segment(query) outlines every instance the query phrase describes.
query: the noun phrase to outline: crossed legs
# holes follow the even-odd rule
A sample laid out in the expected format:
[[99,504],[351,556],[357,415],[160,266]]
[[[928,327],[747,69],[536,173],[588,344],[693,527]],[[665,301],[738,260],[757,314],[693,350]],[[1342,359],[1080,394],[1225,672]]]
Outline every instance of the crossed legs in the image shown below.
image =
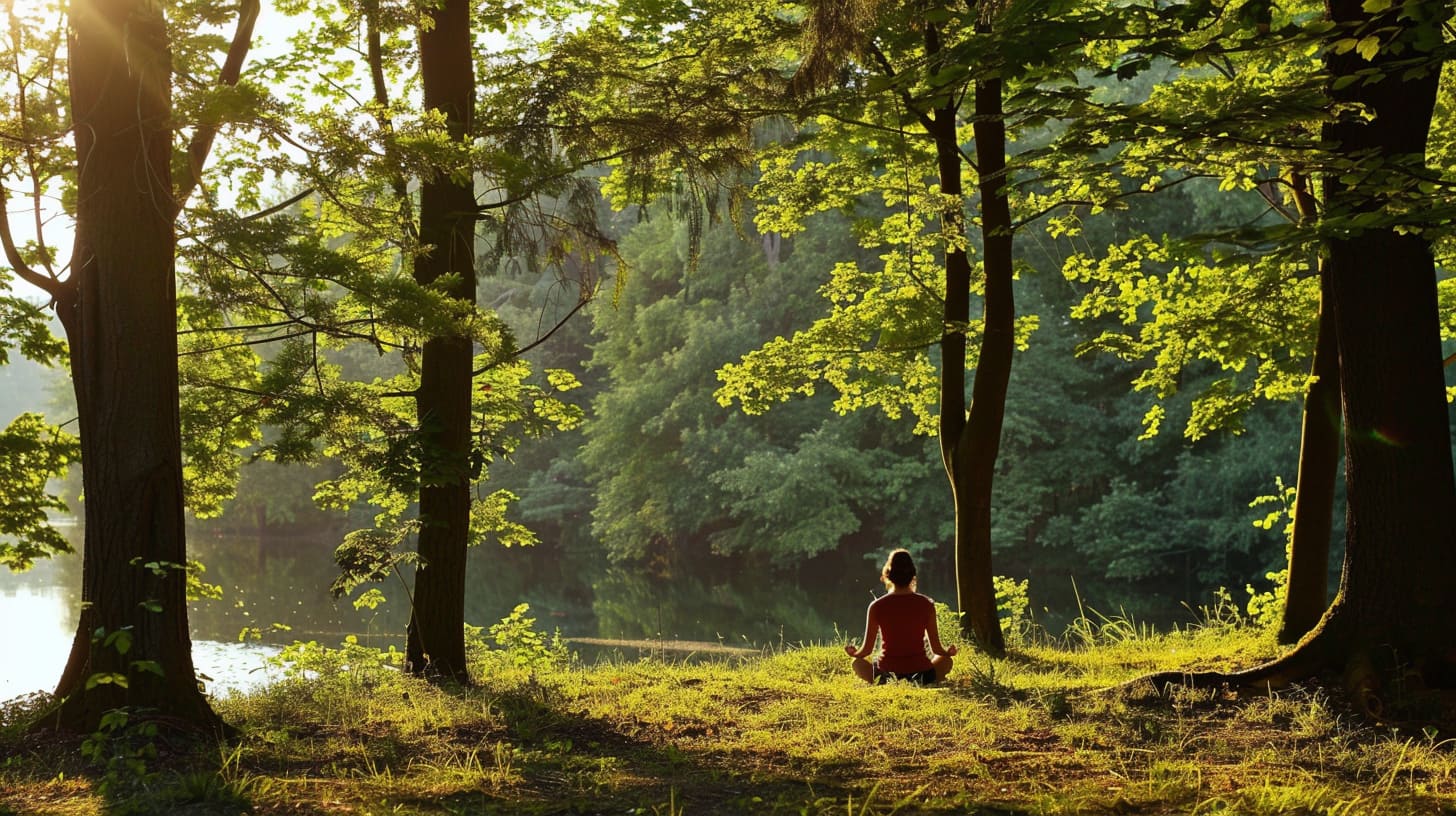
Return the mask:
[[[936,675],[936,682],[943,681],[949,674],[954,664],[953,658],[948,655],[940,655],[932,658],[931,663]],[[856,676],[866,682],[875,682],[873,665],[866,658],[853,658],[852,669]]]

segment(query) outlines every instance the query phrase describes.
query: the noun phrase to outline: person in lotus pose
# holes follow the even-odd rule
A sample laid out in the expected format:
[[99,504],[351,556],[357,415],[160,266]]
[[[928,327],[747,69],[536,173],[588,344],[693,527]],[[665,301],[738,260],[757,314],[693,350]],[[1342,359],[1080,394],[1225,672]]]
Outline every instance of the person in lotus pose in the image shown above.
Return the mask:
[[[858,677],[870,683],[883,683],[890,679],[908,680],[919,685],[928,685],[944,679],[952,668],[956,646],[943,647],[939,638],[935,608],[931,599],[915,591],[916,568],[909,552],[898,548],[890,554],[882,570],[881,578],[888,592],[870,603],[867,612],[865,633],[860,645],[846,644],[845,651],[853,660],[853,670]],[[872,652],[877,634],[881,642],[880,656],[872,663],[867,659]]]

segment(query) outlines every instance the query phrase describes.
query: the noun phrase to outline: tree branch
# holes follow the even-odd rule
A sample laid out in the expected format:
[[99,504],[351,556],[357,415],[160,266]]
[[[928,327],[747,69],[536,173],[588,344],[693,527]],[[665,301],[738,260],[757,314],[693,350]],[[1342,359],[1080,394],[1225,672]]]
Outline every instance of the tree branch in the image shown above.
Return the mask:
[[240,221],[244,223],[265,218],[287,209],[303,200],[315,192],[314,187],[310,187],[280,203],[241,218]]
[[1077,199],[1066,199],[1055,202],[1032,214],[1013,223],[1011,228],[1014,232],[1057,209],[1067,207],[1105,205],[1110,202],[1118,201],[1140,195],[1147,195],[1166,190],[1197,178],[1213,178],[1210,174],[1191,173],[1166,183],[1157,185],[1151,189],[1140,188],[1126,191],[1109,197],[1100,202],[1091,200]]
[[[199,123],[188,147],[188,159],[186,173],[174,194],[174,210],[179,212],[200,182],[202,169],[209,155],[219,127],[218,115],[212,114]],[[254,27],[260,12],[260,0],[241,0],[237,27],[218,80],[218,86],[235,87],[240,77],[243,64],[251,47]]]
[[54,299],[58,299],[64,286],[63,282],[55,278],[39,274],[26,263],[14,241],[9,219],[8,209],[9,197],[4,187],[0,184],[0,241],[7,261],[17,276],[26,282],[44,291]]
[[190,356],[210,353],[229,349],[259,345],[264,345],[269,343],[293,339],[311,334],[317,334],[313,330],[307,328],[291,333],[260,338],[245,340],[223,345],[196,349],[178,351],[178,356]]
[[[379,15],[378,0],[366,0],[365,7],[367,58],[374,100],[378,108],[376,117],[384,137],[384,149],[386,158],[392,167],[398,168],[402,165],[395,159],[393,122],[389,112],[389,101],[388,88],[384,74],[382,37],[379,28]],[[408,192],[407,182],[401,173],[395,171],[390,178],[392,189],[399,203],[400,224],[407,236],[412,240],[418,237],[417,230]]]
[[[44,226],[41,203],[43,191],[43,184],[38,168],[35,142],[29,140],[23,144],[31,180],[31,195],[34,233],[39,253],[39,259],[48,278],[57,279],[50,254],[44,239]],[[22,124],[30,119],[27,88],[33,82],[33,78],[27,79],[22,72],[19,57],[19,48],[17,43],[14,58],[14,69],[17,80],[17,103],[19,120]],[[3,204],[3,196],[0,196],[0,204]]]
[[578,298],[576,305],[547,332],[532,342],[508,355],[493,361],[472,372],[472,377],[485,373],[505,362],[519,357],[539,346],[545,342],[560,329],[579,311],[593,299],[589,297]]
[[[0,241],[7,261],[17,276],[26,282],[46,292],[55,301],[61,294],[62,283],[56,278],[42,247],[42,261],[46,264],[49,275],[42,275],[26,263],[14,241],[13,233],[9,220],[9,195],[4,186],[0,183]],[[14,54],[14,70],[17,80],[17,94],[22,124],[26,117],[26,83],[19,61],[19,45],[17,41]],[[33,167],[34,163],[34,145],[30,141],[15,139],[18,143],[23,144]],[[36,215],[37,242],[41,241],[38,199],[35,203]],[[33,183],[38,186],[40,180],[34,179]]]
[[[908,90],[900,87],[899,94],[908,111],[913,114],[928,133],[934,133],[934,121],[916,105]],[[887,78],[893,81],[898,80],[898,75],[888,58],[876,43],[872,42],[868,45],[870,53],[874,58]]]

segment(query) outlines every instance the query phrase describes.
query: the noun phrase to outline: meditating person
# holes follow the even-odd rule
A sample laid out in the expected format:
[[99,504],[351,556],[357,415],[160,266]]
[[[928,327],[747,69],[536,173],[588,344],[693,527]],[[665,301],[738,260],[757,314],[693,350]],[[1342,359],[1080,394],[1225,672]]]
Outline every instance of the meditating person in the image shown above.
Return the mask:
[[[890,554],[882,570],[881,578],[889,592],[869,604],[864,637],[858,648],[852,643],[845,646],[846,653],[853,658],[853,669],[856,675],[867,682],[883,683],[890,679],[908,680],[919,685],[929,685],[945,678],[952,668],[956,646],[943,647],[939,639],[935,607],[931,599],[915,591],[916,570],[909,551],[898,549]],[[880,656],[872,663],[866,659],[872,652],[877,634],[881,642]]]

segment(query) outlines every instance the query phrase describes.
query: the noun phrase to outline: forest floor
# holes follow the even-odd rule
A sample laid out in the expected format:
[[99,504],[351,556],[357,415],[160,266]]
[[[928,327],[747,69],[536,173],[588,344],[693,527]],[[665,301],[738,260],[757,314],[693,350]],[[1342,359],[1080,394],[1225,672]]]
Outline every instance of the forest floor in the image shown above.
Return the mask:
[[1004,814],[1456,814],[1456,745],[1432,728],[1370,721],[1352,714],[1335,690],[1292,688],[1240,698],[1221,690],[1162,690],[1127,682],[1155,669],[1247,667],[1278,652],[1268,635],[1240,625],[1204,624],[1158,635],[1124,622],[1108,621],[1053,642],[1020,645],[1003,661],[963,652],[948,683],[925,690],[898,683],[874,688],[853,679],[841,647],[832,644],[773,649],[749,658],[617,659],[586,665],[527,635],[507,648],[475,648],[475,688],[439,689],[385,667],[392,657],[355,645],[291,648],[270,687],[216,700],[217,709],[239,732],[227,743],[170,737],[134,723],[104,735],[66,738],[25,733],[20,724],[40,701],[16,702],[0,712],[0,814],[568,814]]

